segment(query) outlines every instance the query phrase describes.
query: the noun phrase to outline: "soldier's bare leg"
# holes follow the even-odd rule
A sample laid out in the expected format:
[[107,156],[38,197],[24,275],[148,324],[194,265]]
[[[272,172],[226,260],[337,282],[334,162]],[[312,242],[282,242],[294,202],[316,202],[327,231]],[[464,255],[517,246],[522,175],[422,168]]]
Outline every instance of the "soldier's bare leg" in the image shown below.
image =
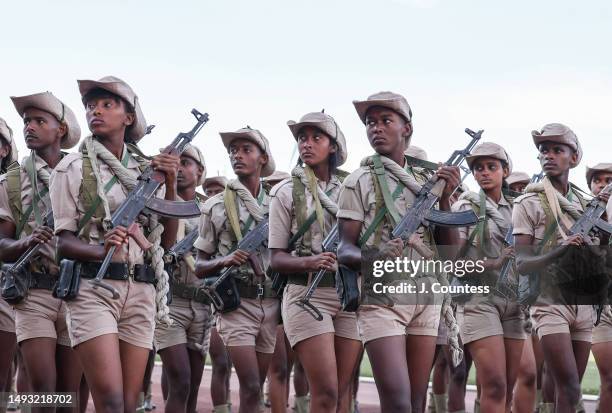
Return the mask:
[[273,354],[268,354],[256,352],[254,346],[228,346],[231,359],[233,363],[239,380],[240,386],[239,392],[240,396],[240,404],[239,413],[257,413],[259,408],[259,403],[261,396],[261,389]]
[[599,372],[601,385],[599,404],[599,412],[605,412],[612,411],[612,342],[603,342],[601,343],[593,344],[592,349]]

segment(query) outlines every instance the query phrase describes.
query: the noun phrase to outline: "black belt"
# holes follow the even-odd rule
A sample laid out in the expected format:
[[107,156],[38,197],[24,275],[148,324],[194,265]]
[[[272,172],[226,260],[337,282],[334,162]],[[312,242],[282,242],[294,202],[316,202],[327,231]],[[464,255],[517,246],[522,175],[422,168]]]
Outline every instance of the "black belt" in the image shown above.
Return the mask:
[[[128,264],[124,263],[110,263],[103,279],[111,280],[124,281],[128,279],[130,274]],[[155,273],[152,267],[145,264],[135,264],[133,278],[137,282],[141,282],[151,284],[155,284]],[[100,268],[101,263],[97,262],[83,262],[81,268],[81,277],[88,279],[95,278]]]
[[246,284],[237,280],[237,287],[241,298],[253,299],[260,298],[278,298],[278,297],[275,291],[269,287],[262,284]]
[[30,289],[40,289],[52,291],[54,287],[58,277],[45,273],[32,272],[30,280]]
[[[287,283],[292,284],[305,286],[309,286],[309,280],[311,283],[317,273],[312,273],[303,273],[287,274]],[[317,287],[335,287],[335,273],[327,271],[323,277]]]
[[204,294],[204,289],[200,287],[190,286],[184,284],[178,283],[171,283],[171,289],[173,297],[181,298],[205,304],[210,304],[210,299]]

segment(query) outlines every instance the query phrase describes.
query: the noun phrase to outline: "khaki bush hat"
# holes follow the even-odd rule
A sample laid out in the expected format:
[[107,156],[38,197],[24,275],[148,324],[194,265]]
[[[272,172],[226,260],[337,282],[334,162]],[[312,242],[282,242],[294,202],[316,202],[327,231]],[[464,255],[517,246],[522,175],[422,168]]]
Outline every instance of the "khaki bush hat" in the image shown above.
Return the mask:
[[83,97],[90,91],[97,88],[105,90],[120,97],[126,101],[131,105],[135,115],[134,123],[127,128],[126,135],[129,141],[136,143],[147,133],[147,123],[141,108],[138,97],[129,85],[125,81],[113,76],[105,76],[97,81],[93,80],[77,80],[81,97]]
[[383,91],[370,96],[364,101],[354,100],[353,103],[362,122],[365,124],[367,111],[372,107],[379,106],[388,108],[396,112],[405,118],[410,123],[412,119],[412,114],[411,109],[406,99],[401,95],[387,91]]
[[583,152],[578,139],[574,132],[568,127],[560,123],[551,123],[546,125],[539,131],[532,131],[532,138],[537,148],[540,143],[547,141],[564,144],[570,146],[573,150],[577,152],[577,163],[570,168],[574,168],[579,164],[582,158]]
[[497,144],[492,142],[483,142],[474,148],[474,149],[469,156],[466,156],[466,162],[471,170],[474,162],[478,157],[491,157],[506,162],[508,166],[509,173],[512,173],[513,164],[511,159],[507,153],[504,148]]
[[426,151],[419,147],[414,145],[410,145],[405,151],[405,155],[422,160],[428,160],[428,157]]
[[69,149],[75,146],[79,141],[81,134],[80,127],[74,113],[70,108],[57,98],[50,92],[43,92],[41,93],[18,97],[12,96],[11,99],[19,115],[23,117],[26,109],[31,108],[36,108],[49,113],[55,117],[60,123],[64,123],[67,128],[67,133],[62,139],[60,144],[62,149]]
[[250,128],[249,125],[234,132],[220,132],[221,139],[228,152],[229,152],[230,143],[237,139],[244,139],[249,140],[256,144],[262,151],[266,153],[268,157],[268,161],[261,170],[261,178],[272,175],[275,169],[275,163],[271,152],[269,143],[268,141],[259,130]]
[[528,174],[524,172],[516,171],[517,172],[512,172],[506,179],[507,184],[510,185],[523,182],[526,183],[530,183],[531,179],[529,175]]
[[312,126],[318,128],[335,141],[338,147],[337,156],[337,166],[344,164],[347,158],[347,150],[346,141],[344,136],[338,125],[331,116],[322,112],[313,112],[305,115],[297,122],[290,120],[286,123],[297,141],[299,131],[305,126]]
[[203,183],[203,185],[205,188],[210,185],[218,185],[224,187],[226,186],[228,181],[226,177],[222,176],[213,176],[215,177],[210,177],[205,179]]
[[265,182],[272,182],[276,181],[279,182],[292,176],[289,173],[282,171],[275,170],[274,173],[262,179]]
[[206,179],[206,166],[204,157],[202,153],[199,148],[191,144],[187,144],[184,151],[181,156],[186,156],[190,157],[198,163],[203,168],[203,172],[201,177],[197,184],[198,186],[203,185]]
[[595,165],[596,166],[586,168],[586,176],[587,184],[590,185],[592,180],[595,173],[600,172],[607,172],[612,173],[612,163],[599,163]]
[[18,160],[18,152],[13,135],[12,131],[4,119],[0,118],[0,137],[4,139],[10,147],[10,151],[4,163],[7,166]]

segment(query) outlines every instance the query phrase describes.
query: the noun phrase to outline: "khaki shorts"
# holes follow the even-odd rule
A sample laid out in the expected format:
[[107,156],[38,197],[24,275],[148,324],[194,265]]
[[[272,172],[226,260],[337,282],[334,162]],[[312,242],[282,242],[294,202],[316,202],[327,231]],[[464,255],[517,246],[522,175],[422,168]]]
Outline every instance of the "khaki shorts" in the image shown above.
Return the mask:
[[54,298],[50,290],[36,289],[31,289],[28,293],[27,297],[20,303],[15,306],[15,321],[17,340],[18,343],[33,338],[52,338],[56,339],[58,345],[67,346],[72,345],[68,334],[66,320],[66,305],[62,300]]
[[334,287],[322,287],[316,289],[311,299],[310,303],[322,313],[323,320],[319,321],[301,307],[296,304],[305,293],[309,287],[293,284],[288,284],[284,291],[281,309],[285,332],[292,347],[303,340],[326,333],[333,333],[337,336],[360,341],[355,313],[344,312],[340,310],[341,305]]
[[154,285],[133,281],[130,277],[127,281],[105,280],[103,281],[113,286],[119,294],[119,298],[115,300],[107,290],[100,288],[94,289],[89,279],[81,279],[79,293],[75,299],[66,303],[68,310],[67,324],[73,347],[99,336],[110,334],[118,334],[119,339],[133,345],[145,348],[152,349],[156,313],[155,290]]
[[531,315],[540,340],[545,335],[564,333],[570,334],[573,341],[585,341],[590,342],[592,339],[592,334],[594,318],[594,312],[592,306],[588,305],[542,305],[540,306],[531,306]]
[[357,319],[361,338],[364,343],[381,338],[402,335],[412,335],[437,336],[441,310],[441,305],[433,304],[402,305],[398,304],[391,307],[366,304],[362,304],[357,311]]
[[197,302],[176,297],[173,297],[170,307],[170,317],[173,321],[173,325],[167,325],[158,323],[155,328],[154,338],[155,348],[158,351],[175,345],[186,344],[189,349],[202,352],[204,356],[208,351],[210,339],[210,329],[213,322],[210,305]]
[[609,305],[605,305],[603,313],[602,311],[600,322],[597,326],[593,327],[592,338],[592,344],[595,344],[607,342],[612,342],[612,307]]
[[254,346],[257,352],[270,354],[274,352],[276,340],[276,331],[280,314],[280,304],[278,299],[267,298],[265,299],[249,299],[241,298],[241,303],[237,310],[227,313],[220,314],[217,326],[219,334],[224,342],[225,346]]
[[518,304],[503,298],[495,296],[485,297],[478,296],[472,298],[468,302],[457,307],[457,322],[459,326],[461,340],[465,344],[488,337],[495,336],[502,336],[509,339],[526,339],[528,335],[524,327],[525,317]]
[[15,333],[14,311],[13,307],[0,297],[0,331],[8,332],[11,333]]

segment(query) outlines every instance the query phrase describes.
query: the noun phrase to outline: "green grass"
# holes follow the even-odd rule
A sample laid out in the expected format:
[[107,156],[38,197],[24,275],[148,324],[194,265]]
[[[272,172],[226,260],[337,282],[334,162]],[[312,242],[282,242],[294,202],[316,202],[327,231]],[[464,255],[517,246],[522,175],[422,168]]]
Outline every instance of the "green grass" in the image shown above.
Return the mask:
[[[591,354],[582,382],[582,390],[583,394],[592,394],[596,395],[599,394],[600,378],[593,356]],[[360,376],[373,377],[372,372],[371,365],[366,354],[361,365]],[[475,385],[475,369],[472,366],[467,384]]]

